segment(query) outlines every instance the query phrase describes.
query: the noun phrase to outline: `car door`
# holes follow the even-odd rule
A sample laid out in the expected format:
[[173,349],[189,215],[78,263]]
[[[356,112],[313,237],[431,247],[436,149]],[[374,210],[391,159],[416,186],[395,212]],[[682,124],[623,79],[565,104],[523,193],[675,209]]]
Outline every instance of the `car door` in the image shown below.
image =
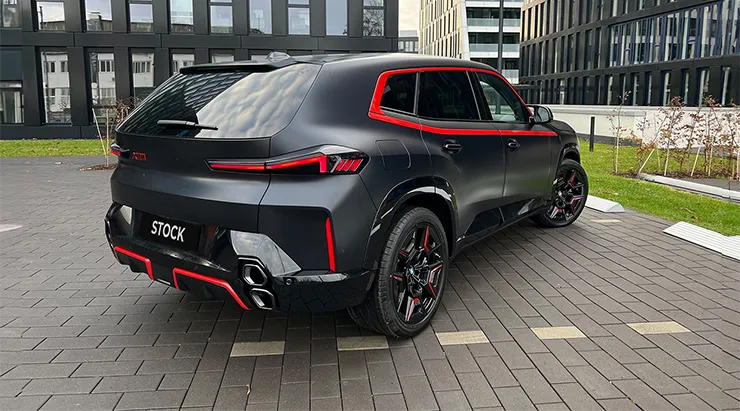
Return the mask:
[[483,235],[486,231],[499,225],[501,220],[497,211],[504,188],[504,148],[499,132],[490,123],[481,119],[472,86],[470,71],[452,67],[449,69],[421,70],[419,83],[418,114],[422,128],[422,136],[431,156],[433,175],[448,182],[454,203],[457,207],[457,230],[458,240],[464,236]]
[[499,130],[505,147],[505,181],[503,195],[505,205],[502,209],[505,219],[515,218],[531,211],[544,204],[551,195],[555,161],[553,155],[557,156],[557,149],[559,145],[559,136],[545,125],[530,123],[529,118],[531,113],[519,96],[501,76],[493,72],[475,71],[477,92],[484,103],[481,108],[483,117]]

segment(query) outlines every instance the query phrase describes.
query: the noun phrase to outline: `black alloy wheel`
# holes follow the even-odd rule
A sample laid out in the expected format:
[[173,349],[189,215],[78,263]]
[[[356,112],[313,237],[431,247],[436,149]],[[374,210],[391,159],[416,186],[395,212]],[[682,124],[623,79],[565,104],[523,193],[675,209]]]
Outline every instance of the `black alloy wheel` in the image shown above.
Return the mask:
[[566,158],[559,166],[557,176],[553,186],[553,190],[552,201],[547,211],[535,217],[534,220],[541,225],[547,227],[563,227],[569,225],[575,221],[584,209],[588,193],[588,180],[584,168],[577,162]]
[[440,305],[444,289],[449,256],[449,252],[445,230],[438,217],[428,209],[417,207],[400,210],[390,229],[375,281],[364,302],[348,310],[351,317],[362,327],[396,338],[409,338],[421,332],[428,324]]

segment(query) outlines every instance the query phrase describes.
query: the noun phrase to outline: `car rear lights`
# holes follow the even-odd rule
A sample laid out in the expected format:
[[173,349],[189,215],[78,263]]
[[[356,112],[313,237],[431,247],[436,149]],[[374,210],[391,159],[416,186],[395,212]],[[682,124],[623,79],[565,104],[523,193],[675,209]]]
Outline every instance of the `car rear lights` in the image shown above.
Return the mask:
[[308,154],[286,158],[280,158],[265,160],[209,160],[208,164],[211,170],[241,172],[264,172],[286,174],[352,174],[359,173],[368,161],[367,155],[354,150],[336,147],[328,147],[318,152],[313,152]]

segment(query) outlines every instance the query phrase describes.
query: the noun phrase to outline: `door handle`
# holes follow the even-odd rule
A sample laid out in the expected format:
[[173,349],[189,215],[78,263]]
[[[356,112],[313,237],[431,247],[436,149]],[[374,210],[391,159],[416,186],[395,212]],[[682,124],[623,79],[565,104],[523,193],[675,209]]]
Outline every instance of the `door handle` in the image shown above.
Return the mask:
[[447,140],[444,142],[443,149],[446,151],[450,152],[451,154],[455,154],[459,153],[462,149],[462,145],[457,142],[458,141],[452,140]]
[[509,139],[507,143],[507,148],[508,148],[513,151],[519,149],[520,147],[520,143],[518,143],[518,141],[514,139]]

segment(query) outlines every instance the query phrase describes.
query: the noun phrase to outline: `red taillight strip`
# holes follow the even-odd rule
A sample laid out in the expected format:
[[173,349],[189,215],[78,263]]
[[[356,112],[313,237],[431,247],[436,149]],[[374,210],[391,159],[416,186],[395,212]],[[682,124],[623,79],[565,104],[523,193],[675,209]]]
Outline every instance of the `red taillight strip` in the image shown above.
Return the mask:
[[361,159],[355,159],[352,163],[352,164],[349,168],[349,170],[353,172],[357,170],[361,164],[363,160]]
[[173,268],[173,280],[175,288],[179,289],[179,286],[177,276],[180,275],[188,277],[218,286],[226,290],[242,309],[251,310],[236,293],[230,284],[224,280],[210,277],[178,268]]
[[328,254],[329,267],[331,271],[336,272],[335,258],[334,251],[334,244],[332,232],[332,228],[331,221],[330,217],[327,217],[325,224],[325,230]]
[[121,152],[112,148],[110,149],[110,153],[116,156],[120,156],[121,154]]
[[277,163],[267,164],[265,168],[269,170],[283,169],[297,167],[317,163],[319,164],[320,172],[325,173],[327,170],[327,163],[325,155],[321,154],[322,155],[316,155],[311,157]]
[[209,163],[210,167],[216,170],[239,171],[265,171],[265,164],[241,164],[219,163]]
[[151,261],[145,257],[123,248],[119,246],[114,246],[114,252],[120,253],[129,257],[140,261],[144,263],[146,267],[149,278],[154,281],[153,273],[152,268]]

